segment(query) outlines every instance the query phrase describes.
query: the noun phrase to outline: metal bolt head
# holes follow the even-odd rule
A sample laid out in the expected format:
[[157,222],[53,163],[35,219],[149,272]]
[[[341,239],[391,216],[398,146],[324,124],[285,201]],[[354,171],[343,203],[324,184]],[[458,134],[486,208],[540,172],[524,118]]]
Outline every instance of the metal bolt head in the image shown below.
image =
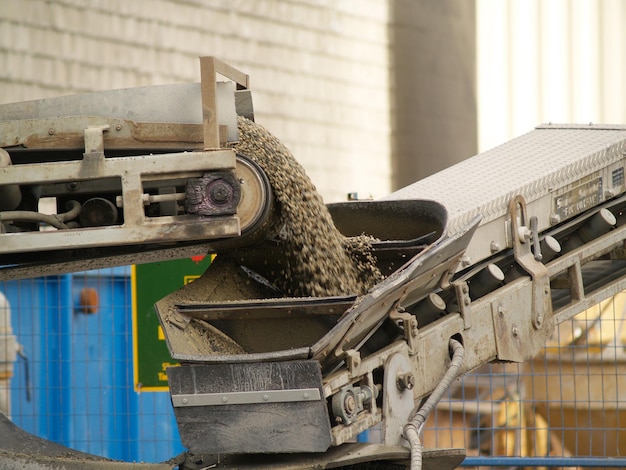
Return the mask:
[[345,411],[349,414],[352,414],[356,409],[356,404],[355,397],[351,394],[347,394],[344,400],[344,407]]
[[554,225],[560,223],[561,219],[561,218],[558,214],[554,214],[550,216],[550,224]]
[[402,391],[405,390],[412,390],[415,385],[415,377],[412,372],[402,373],[398,374],[396,382],[398,389]]
[[231,186],[226,182],[221,180],[217,180],[210,184],[208,190],[208,194],[209,198],[214,204],[221,205],[229,203],[232,198],[233,194],[233,190]]
[[519,335],[519,330],[517,326],[513,326],[512,330],[512,334],[514,337],[518,337]]

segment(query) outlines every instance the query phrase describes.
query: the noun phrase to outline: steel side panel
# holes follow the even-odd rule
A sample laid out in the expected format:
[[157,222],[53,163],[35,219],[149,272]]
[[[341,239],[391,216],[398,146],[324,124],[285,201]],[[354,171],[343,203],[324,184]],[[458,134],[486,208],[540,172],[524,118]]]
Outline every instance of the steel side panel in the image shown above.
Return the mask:
[[[225,404],[174,408],[183,444],[193,453],[274,453],[297,452],[325,452],[331,444],[330,424],[325,399],[316,400],[278,403]],[[285,362],[248,364],[242,363],[190,365],[168,368],[167,373],[172,397],[214,393],[260,392],[265,391],[315,389],[323,396],[320,365],[315,361],[289,361]]]
[[[171,84],[101,91],[4,104],[0,105],[0,121],[32,119],[54,118],[60,116],[83,116],[87,115],[118,118],[144,122],[161,122],[202,124],[202,114],[200,82],[186,84]],[[232,97],[232,90],[226,90]]]

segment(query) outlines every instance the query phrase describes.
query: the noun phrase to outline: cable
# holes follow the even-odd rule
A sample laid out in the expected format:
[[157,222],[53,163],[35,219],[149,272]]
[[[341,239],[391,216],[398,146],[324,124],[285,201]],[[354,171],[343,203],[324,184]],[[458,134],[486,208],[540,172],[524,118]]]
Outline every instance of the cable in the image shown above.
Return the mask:
[[67,205],[69,210],[67,212],[59,214],[44,214],[39,212],[19,210],[17,211],[4,211],[0,212],[0,221],[17,221],[40,222],[46,223],[58,229],[67,229],[69,228],[64,222],[75,218],[80,213],[81,205],[76,201],[69,201]]
[[410,422],[406,424],[403,431],[405,438],[409,441],[411,452],[411,470],[421,470],[422,466],[422,447],[419,435],[427,418],[436,405],[441,399],[452,383],[457,378],[459,370],[463,363],[464,357],[464,349],[462,344],[458,341],[454,339],[450,339],[450,348],[452,352],[451,362],[446,372],[437,386],[429,397]]

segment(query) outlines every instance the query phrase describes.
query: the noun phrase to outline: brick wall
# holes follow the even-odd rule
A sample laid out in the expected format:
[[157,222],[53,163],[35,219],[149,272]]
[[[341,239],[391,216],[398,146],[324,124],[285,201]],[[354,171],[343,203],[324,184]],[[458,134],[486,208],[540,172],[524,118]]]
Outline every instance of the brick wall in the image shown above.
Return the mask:
[[[406,95],[391,92],[394,73],[410,67],[419,51],[406,48],[403,63],[392,63],[390,56],[390,28],[399,21],[389,21],[394,1],[370,0],[2,0],[0,11],[0,102],[20,101],[87,91],[199,80],[199,55],[215,55],[250,75],[257,120],[281,139],[295,153],[327,202],[344,200],[348,192],[358,192],[359,197],[381,197],[391,190],[392,139],[394,122],[390,115],[395,102],[403,102]],[[440,13],[421,7],[440,3],[423,0],[409,3],[415,22],[401,22],[403,30],[413,31],[421,44],[428,44],[429,32],[437,30],[436,24],[424,31],[423,24],[440,20]],[[396,169],[412,182],[420,175],[409,166],[407,172]],[[417,79],[413,71],[409,71],[407,93],[412,93],[411,80]]]

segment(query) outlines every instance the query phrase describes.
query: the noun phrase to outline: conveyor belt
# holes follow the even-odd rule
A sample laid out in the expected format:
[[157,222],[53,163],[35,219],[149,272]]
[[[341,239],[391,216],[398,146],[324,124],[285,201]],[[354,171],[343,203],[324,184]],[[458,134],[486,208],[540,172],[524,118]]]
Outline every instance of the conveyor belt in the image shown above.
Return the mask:
[[624,155],[626,151],[626,126],[586,125],[549,125],[540,126],[530,132],[497,147],[475,156],[386,196],[381,200],[430,200],[440,203],[448,212],[447,232],[454,233],[465,226],[476,215],[482,216],[483,220],[467,252],[470,264],[476,263],[511,245],[506,230],[508,205],[513,196],[520,195],[525,199],[529,215],[538,217],[538,228],[541,232],[624,191]]

